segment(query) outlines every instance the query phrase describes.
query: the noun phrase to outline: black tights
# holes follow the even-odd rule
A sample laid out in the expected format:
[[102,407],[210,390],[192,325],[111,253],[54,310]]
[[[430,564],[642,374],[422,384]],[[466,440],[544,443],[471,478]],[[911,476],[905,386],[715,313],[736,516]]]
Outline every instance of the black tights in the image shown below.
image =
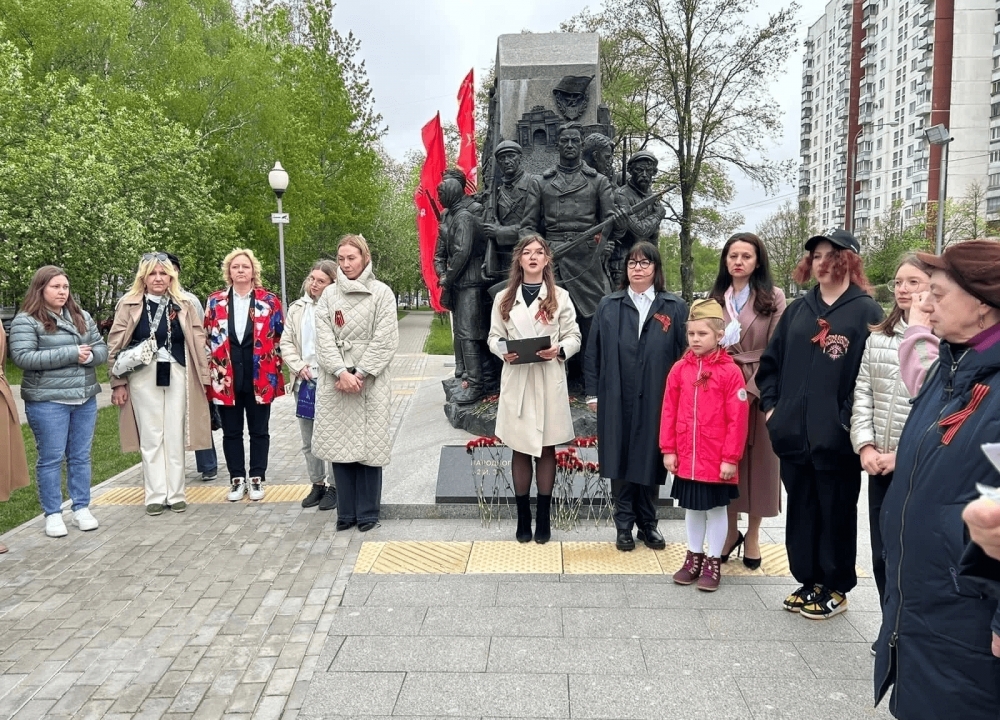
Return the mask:
[[[554,484],[556,467],[554,446],[547,446],[542,448],[541,456],[535,460],[535,470],[538,493],[542,495],[551,495]],[[515,494],[520,496],[527,495],[530,491],[532,476],[532,456],[528,454],[512,451],[512,471]]]

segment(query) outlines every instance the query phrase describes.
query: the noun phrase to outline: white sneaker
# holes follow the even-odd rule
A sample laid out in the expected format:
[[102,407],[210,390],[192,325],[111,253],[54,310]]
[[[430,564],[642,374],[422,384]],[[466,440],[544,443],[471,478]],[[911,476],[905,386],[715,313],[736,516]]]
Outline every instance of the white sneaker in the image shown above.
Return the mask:
[[62,517],[61,513],[51,514],[45,517],[45,534],[49,537],[56,538],[66,536],[68,533]]
[[232,479],[231,491],[228,493],[227,498],[229,502],[237,502],[243,499],[243,498],[246,493],[246,485],[245,478],[238,477]]
[[263,481],[260,477],[251,477],[249,481],[249,491],[248,496],[250,501],[259,501],[264,498],[265,492],[262,485]]
[[99,525],[97,519],[93,516],[88,507],[84,507],[74,512],[73,519],[73,524],[84,532],[98,529]]

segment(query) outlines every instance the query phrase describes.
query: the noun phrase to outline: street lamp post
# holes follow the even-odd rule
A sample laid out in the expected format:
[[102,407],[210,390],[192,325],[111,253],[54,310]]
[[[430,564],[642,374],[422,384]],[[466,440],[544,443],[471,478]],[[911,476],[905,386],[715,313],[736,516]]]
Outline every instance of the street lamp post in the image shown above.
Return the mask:
[[272,223],[277,224],[279,236],[279,255],[281,286],[281,295],[283,312],[287,312],[287,300],[284,243],[283,234],[283,226],[288,223],[288,216],[282,212],[282,197],[288,186],[289,179],[288,174],[277,161],[268,174],[268,180],[277,200],[277,213],[272,215]]
[[939,167],[939,185],[937,211],[936,238],[936,254],[940,255],[943,250],[943,240],[945,205],[947,185],[947,171],[949,151],[949,145],[954,139],[944,124],[939,124],[926,129],[924,133],[925,137],[930,144],[941,146],[941,153]]

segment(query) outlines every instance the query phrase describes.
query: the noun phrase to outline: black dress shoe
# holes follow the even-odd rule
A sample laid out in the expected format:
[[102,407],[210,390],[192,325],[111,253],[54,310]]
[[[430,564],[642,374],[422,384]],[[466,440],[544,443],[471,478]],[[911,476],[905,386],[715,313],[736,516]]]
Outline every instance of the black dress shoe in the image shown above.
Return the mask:
[[633,538],[631,530],[619,530],[617,534],[616,543],[616,547],[619,551],[626,552],[631,551],[635,549],[635,542]]
[[742,552],[741,548],[745,542],[745,537],[742,531],[738,531],[738,535],[737,539],[729,550],[729,551],[721,555],[720,560],[721,563],[726,563],[734,552],[739,556]]
[[346,521],[338,520],[336,524],[336,531],[344,531],[348,530],[356,525],[357,523],[353,521]]
[[742,561],[745,566],[746,567],[751,570],[756,570],[761,566],[762,558],[752,558],[744,556]]
[[378,520],[373,522],[358,523],[357,527],[359,532],[367,532],[375,528],[379,525]]
[[321,483],[313,483],[309,494],[302,500],[301,505],[304,508],[310,508],[319,505],[326,493],[326,486]]
[[325,493],[318,503],[318,511],[329,511],[337,508],[337,492],[336,488],[331,486],[332,487],[327,487]]
[[649,548],[655,550],[664,550],[666,545],[665,539],[655,526],[644,530],[640,529],[637,533],[636,539],[643,542]]

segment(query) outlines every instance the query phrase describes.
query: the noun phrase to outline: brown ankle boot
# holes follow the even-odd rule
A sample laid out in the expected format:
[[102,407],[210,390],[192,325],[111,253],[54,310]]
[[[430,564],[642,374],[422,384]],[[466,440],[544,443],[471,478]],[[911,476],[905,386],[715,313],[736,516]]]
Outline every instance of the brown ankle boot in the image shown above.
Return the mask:
[[690,585],[698,579],[702,571],[702,566],[706,556],[702,553],[694,553],[688,549],[684,564],[672,577],[675,583],[683,585]]
[[719,588],[721,578],[720,557],[705,557],[701,574],[697,582],[697,588],[702,591],[713,592]]

